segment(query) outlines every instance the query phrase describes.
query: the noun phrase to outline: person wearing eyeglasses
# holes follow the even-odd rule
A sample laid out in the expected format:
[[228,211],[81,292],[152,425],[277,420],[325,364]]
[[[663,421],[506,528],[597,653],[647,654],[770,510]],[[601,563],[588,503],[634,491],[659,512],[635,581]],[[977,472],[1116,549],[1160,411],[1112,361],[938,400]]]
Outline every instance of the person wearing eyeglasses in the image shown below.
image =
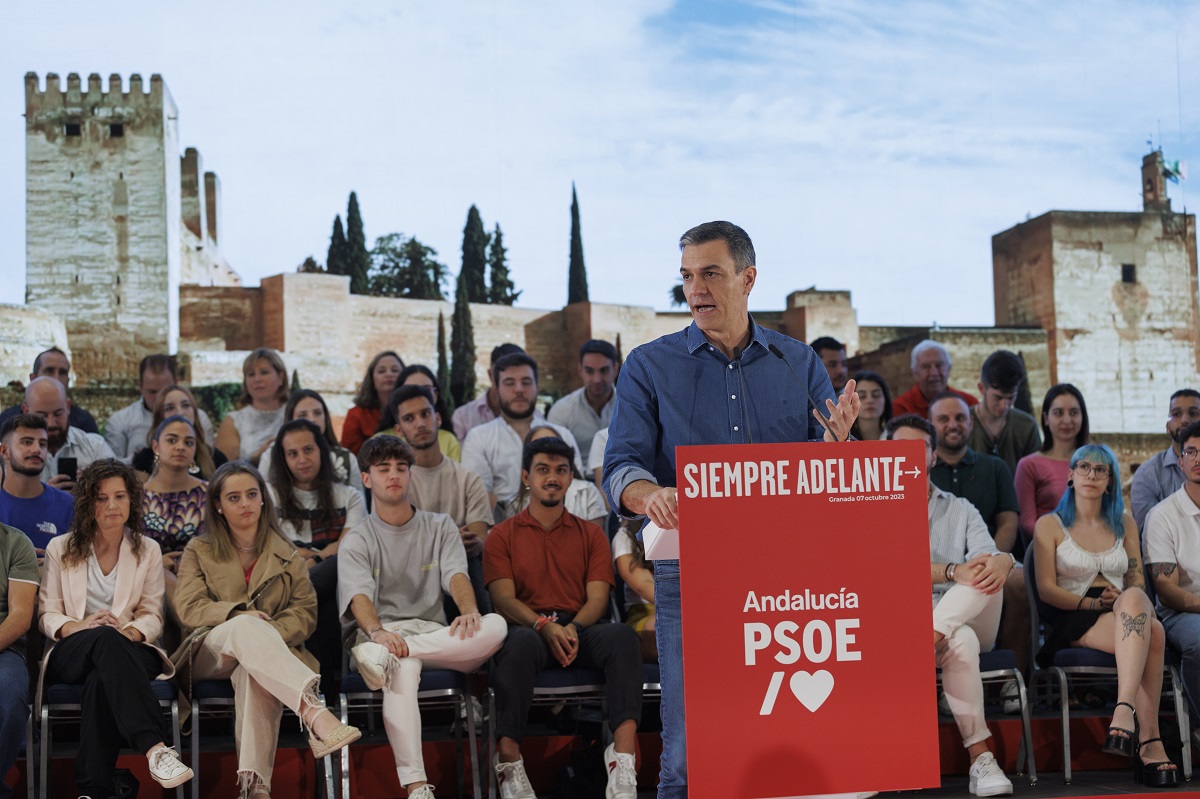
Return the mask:
[[[1157,594],[1157,610],[1166,631],[1168,643],[1182,654],[1180,673],[1194,720],[1200,717],[1200,588],[1200,538],[1197,534],[1200,523],[1200,420],[1185,426],[1174,437],[1181,445],[1179,464],[1182,468],[1183,483],[1181,487],[1149,511],[1145,521],[1145,543],[1146,557]],[[1200,729],[1193,720],[1192,738],[1200,746]]]
[[1089,444],[1076,449],[1069,463],[1067,488],[1054,512],[1042,516],[1036,523],[1033,542],[1040,615],[1048,630],[1037,659],[1042,668],[1051,666],[1055,652],[1068,647],[1084,647],[1114,654],[1117,667],[1117,702],[1101,751],[1130,758],[1142,780],[1155,787],[1178,785],[1178,768],[1168,757],[1159,734],[1159,707],[1162,690],[1165,632],[1144,589],[1138,528],[1130,515],[1125,512],[1118,464],[1112,451],[1104,445]]
[[1144,540],[1146,518],[1150,510],[1169,496],[1178,491],[1185,481],[1186,466],[1181,464],[1180,457],[1183,441],[1181,437],[1186,428],[1200,420],[1200,391],[1184,387],[1173,393],[1169,401],[1169,412],[1166,423],[1166,431],[1171,440],[1171,445],[1141,465],[1133,475],[1130,494],[1132,515]]

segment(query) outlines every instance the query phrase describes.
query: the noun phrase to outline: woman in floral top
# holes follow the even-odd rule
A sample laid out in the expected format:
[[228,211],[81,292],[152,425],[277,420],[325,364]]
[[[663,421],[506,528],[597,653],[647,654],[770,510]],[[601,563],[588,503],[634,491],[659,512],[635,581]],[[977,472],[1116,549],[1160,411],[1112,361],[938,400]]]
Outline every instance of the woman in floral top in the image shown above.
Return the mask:
[[203,532],[207,483],[189,473],[196,455],[197,433],[191,421],[179,415],[166,418],[154,432],[151,445],[154,455],[153,472],[144,485],[144,534],[156,541],[161,546],[167,602],[169,607],[173,597],[179,560],[189,540]]

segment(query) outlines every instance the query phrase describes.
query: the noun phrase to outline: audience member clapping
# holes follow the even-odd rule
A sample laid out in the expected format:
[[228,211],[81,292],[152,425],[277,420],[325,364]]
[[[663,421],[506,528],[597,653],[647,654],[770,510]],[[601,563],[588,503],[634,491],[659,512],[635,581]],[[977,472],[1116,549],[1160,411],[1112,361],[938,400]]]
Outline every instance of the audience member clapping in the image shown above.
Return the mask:
[[856,438],[862,440],[880,440],[887,422],[893,417],[893,407],[889,388],[884,378],[876,372],[862,369],[853,376],[860,401],[860,410],[850,433]]
[[342,427],[341,444],[357,456],[364,442],[378,431],[380,418],[385,402],[398,383],[405,362],[394,351],[383,351],[372,357],[354,400],[354,404],[347,414]]
[[1050,387],[1043,402],[1041,415],[1042,441],[1041,450],[1019,460],[1014,479],[1020,513],[1020,530],[1024,544],[1030,541],[1038,519],[1054,510],[1058,505],[1067,487],[1071,459],[1074,452],[1089,441],[1089,427],[1087,409],[1081,392],[1071,384],[1063,383]]
[[146,445],[135,453],[130,462],[140,474],[147,479],[154,468],[154,452],[151,446],[154,433],[166,418],[179,415],[191,422],[196,432],[196,451],[194,465],[188,471],[201,479],[209,480],[217,468],[227,461],[225,454],[208,443],[208,434],[203,423],[204,416],[194,396],[188,388],[180,385],[171,385],[160,394],[155,406],[151,424],[146,435]]
[[[326,443],[333,469],[333,480],[351,486],[360,492],[364,491],[359,467],[355,454],[348,449],[340,445],[333,431],[332,421],[325,401],[319,393],[310,389],[300,389],[291,393],[284,412],[284,422],[300,419],[309,421],[318,428]],[[263,453],[258,466],[260,473],[270,478],[275,455],[273,446]]]
[[284,406],[288,397],[288,379],[286,367],[277,352],[267,348],[257,348],[249,354],[243,364],[243,389],[237,403],[237,409],[227,414],[217,433],[216,446],[231,460],[242,460],[256,466],[263,453],[269,448],[283,420]]

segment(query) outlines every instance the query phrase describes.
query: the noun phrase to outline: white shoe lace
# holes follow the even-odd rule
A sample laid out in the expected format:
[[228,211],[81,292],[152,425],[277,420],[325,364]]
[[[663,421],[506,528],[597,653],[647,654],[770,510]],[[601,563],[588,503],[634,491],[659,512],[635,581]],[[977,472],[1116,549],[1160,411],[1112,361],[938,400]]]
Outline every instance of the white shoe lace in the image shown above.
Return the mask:
[[637,787],[637,777],[635,768],[632,762],[632,758],[616,756],[616,767],[614,773],[614,781],[615,785],[623,787]]
[[156,771],[168,777],[174,776],[182,771],[185,767],[179,759],[179,755],[170,747],[163,746],[155,750],[150,766],[152,771]]
[[529,781],[522,762],[516,761],[517,762],[500,765],[507,767],[503,769],[507,782],[505,786],[508,790],[505,792],[522,796],[533,791],[531,784]]

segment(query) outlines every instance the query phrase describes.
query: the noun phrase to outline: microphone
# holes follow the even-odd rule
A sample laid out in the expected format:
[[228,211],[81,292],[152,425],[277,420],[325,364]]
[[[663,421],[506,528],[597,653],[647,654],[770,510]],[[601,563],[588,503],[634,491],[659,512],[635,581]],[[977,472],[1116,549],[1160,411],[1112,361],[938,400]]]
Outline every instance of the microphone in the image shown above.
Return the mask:
[[742,369],[741,362],[743,351],[736,346],[733,350],[733,359],[737,363],[737,367],[739,382],[739,389],[741,393],[743,406],[746,410],[744,423],[746,431],[747,443],[753,445],[749,415],[749,404],[742,375]]
[[810,405],[816,412],[815,416],[824,429],[837,441],[840,437],[832,429],[827,419],[813,400],[806,384],[798,375],[782,351],[775,343],[768,345],[768,350],[775,356],[784,362],[797,384],[802,388],[807,402],[806,414]]

